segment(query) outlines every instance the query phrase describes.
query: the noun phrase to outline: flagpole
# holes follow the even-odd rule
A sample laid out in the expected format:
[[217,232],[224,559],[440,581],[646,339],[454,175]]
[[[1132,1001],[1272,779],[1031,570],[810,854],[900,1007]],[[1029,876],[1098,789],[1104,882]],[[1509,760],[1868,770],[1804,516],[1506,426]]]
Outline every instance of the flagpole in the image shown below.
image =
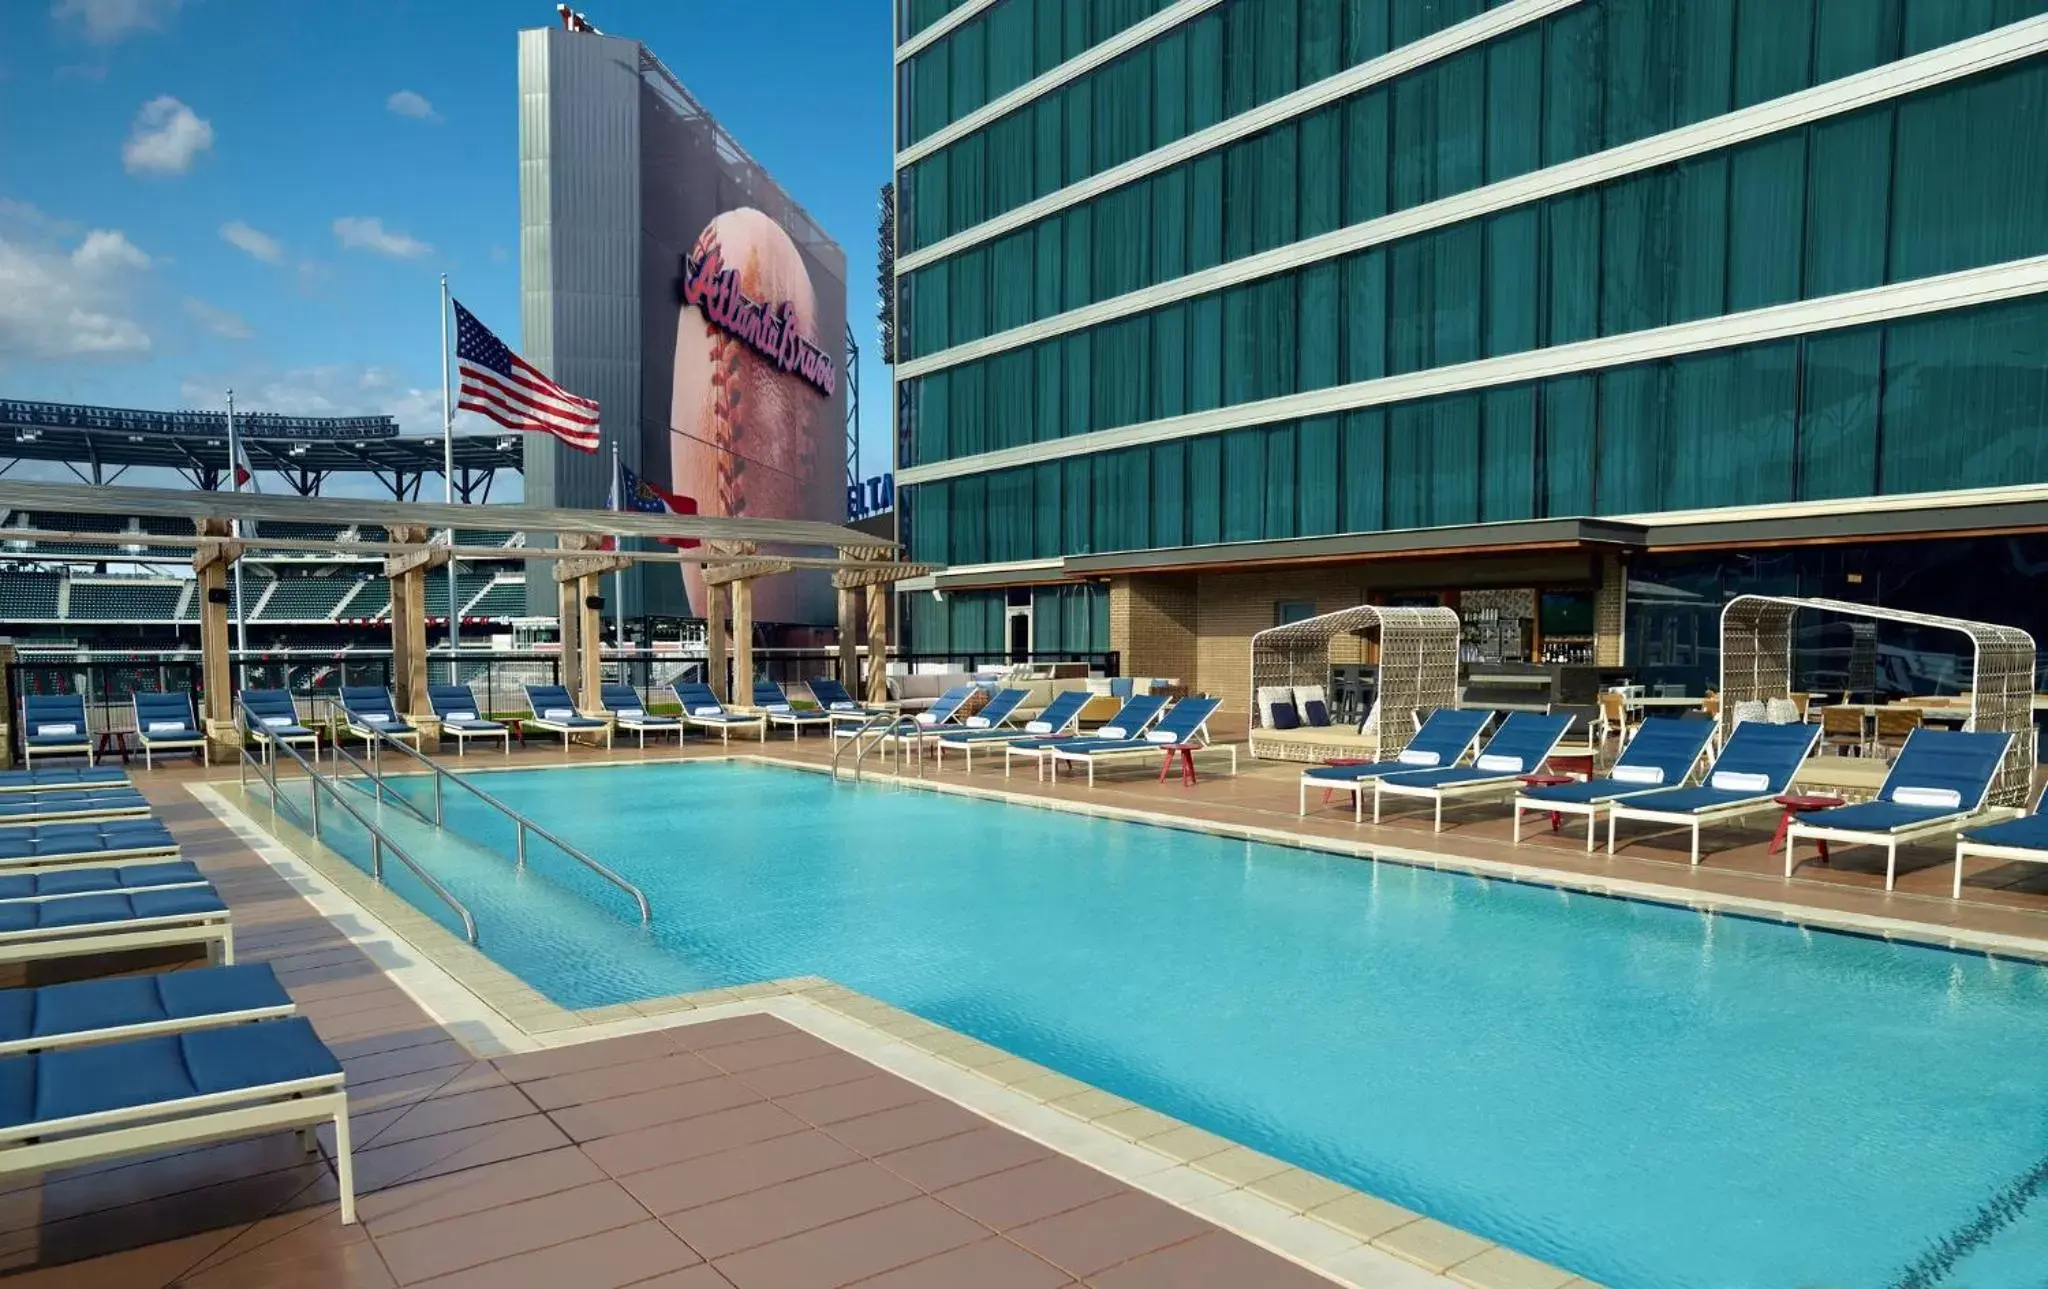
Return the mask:
[[[239,436],[235,418],[233,390],[229,388],[226,392],[227,422],[231,491],[238,494],[241,490],[242,455],[239,446]],[[233,566],[237,649],[245,655],[248,648],[246,634],[241,560],[237,557]],[[233,520],[233,533],[238,537],[242,535],[241,519],[237,518]]]
[[[454,504],[452,417],[448,326],[450,304],[446,273],[440,275],[441,362],[444,445],[444,502]],[[449,684],[462,683],[456,659],[460,641],[457,562],[451,554],[447,567],[449,612],[448,639],[450,658]],[[452,522],[449,531],[449,545],[455,546],[455,530]]]
[[[623,621],[623,596],[625,569],[619,569],[614,572],[614,594],[613,598],[615,643],[620,654],[621,681],[630,683],[628,667],[624,656],[625,644]],[[625,510],[625,502],[618,447],[616,440],[612,445],[612,494],[615,510]],[[614,548],[623,548],[624,537],[615,536]]]

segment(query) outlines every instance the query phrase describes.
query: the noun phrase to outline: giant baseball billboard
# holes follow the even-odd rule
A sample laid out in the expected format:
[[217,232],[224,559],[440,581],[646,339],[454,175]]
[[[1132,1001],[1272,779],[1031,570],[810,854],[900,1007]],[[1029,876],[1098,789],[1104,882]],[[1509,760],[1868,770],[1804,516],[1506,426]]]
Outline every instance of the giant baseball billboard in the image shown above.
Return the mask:
[[[659,66],[643,69],[640,112],[642,325],[641,364],[642,472],[707,515],[844,522],[844,482],[846,285],[843,253]],[[766,578],[756,586],[756,621],[828,624],[835,614],[829,579],[818,572]],[[679,577],[690,615],[701,615],[706,602],[700,569],[685,565],[682,573],[650,569],[649,579]],[[646,587],[650,611],[665,612],[673,585]]]

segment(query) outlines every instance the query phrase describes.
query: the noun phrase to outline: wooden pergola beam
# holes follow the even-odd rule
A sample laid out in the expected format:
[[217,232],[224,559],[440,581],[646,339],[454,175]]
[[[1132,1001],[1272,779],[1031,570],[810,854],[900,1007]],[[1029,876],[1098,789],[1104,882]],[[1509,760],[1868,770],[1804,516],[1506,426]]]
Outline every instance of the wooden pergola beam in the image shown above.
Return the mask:
[[386,577],[394,578],[416,570],[428,570],[442,567],[449,563],[451,554],[447,547],[429,547],[386,558],[384,565]]
[[558,583],[576,581],[588,576],[601,576],[608,573],[624,571],[632,567],[632,561],[617,555],[606,554],[600,555],[566,557],[557,561],[554,567],[554,578]]

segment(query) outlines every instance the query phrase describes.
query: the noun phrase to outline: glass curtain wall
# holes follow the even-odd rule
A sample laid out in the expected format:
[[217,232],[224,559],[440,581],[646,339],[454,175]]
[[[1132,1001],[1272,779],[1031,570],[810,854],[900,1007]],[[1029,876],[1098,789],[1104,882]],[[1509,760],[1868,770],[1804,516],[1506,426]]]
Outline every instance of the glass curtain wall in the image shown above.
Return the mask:
[[2017,0],[2003,5],[1843,0],[1811,5],[1774,0],[1589,0],[1558,15],[1117,189],[903,276],[899,289],[908,319],[904,353],[914,358],[1242,258],[1674,129],[1887,63],[2048,7],[2048,0]]
[[1541,518],[1634,513],[2048,482],[2048,300],[2035,299],[1210,435],[991,472],[912,487],[914,558],[968,564],[1162,547]]
[[[907,595],[910,635],[907,648],[917,653],[953,653],[963,661],[972,654],[986,663],[994,663],[1006,655],[1006,591],[949,592],[942,601],[924,593]],[[1033,646],[1034,653],[1101,653],[1109,649],[1107,588],[1097,585],[1041,587],[1032,592]]]
[[[934,372],[899,385],[911,465],[1345,384],[1718,316],[2048,253],[2048,76],[2047,56],[1863,111],[1223,290]],[[999,316],[1052,276],[1038,271],[992,296],[973,292]],[[1287,205],[1250,199],[1260,185],[1247,179],[1245,203],[1257,212]],[[1324,201],[1342,179],[1326,166]],[[1069,276],[1091,259],[1066,260]]]

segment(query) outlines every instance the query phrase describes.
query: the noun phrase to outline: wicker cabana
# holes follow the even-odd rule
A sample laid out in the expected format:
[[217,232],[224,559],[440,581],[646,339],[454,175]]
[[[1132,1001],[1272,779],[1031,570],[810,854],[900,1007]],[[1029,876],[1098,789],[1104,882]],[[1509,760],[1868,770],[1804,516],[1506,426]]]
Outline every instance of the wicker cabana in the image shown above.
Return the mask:
[[[1461,622],[1456,612],[1448,608],[1359,606],[1263,630],[1253,637],[1251,653],[1251,751],[1256,758],[1313,762],[1355,755],[1376,759],[1393,754],[1407,743],[1417,711],[1456,704]],[[1263,714],[1256,695],[1262,687],[1325,685],[1330,672],[1332,640],[1377,631],[1380,644],[1374,711],[1377,719],[1362,733],[1347,726],[1310,730],[1276,731],[1262,729]]]
[[1956,632],[1970,638],[1974,650],[1967,730],[2011,732],[2014,739],[1988,797],[1991,804],[2025,807],[2035,755],[2032,703],[2035,677],[2035,642],[2028,632],[2012,627],[1817,598],[1740,595],[1725,605],[1721,625],[1721,734],[1728,735],[1738,702],[1790,697],[1792,667],[1792,620],[1802,608],[1879,622],[1893,622]]

